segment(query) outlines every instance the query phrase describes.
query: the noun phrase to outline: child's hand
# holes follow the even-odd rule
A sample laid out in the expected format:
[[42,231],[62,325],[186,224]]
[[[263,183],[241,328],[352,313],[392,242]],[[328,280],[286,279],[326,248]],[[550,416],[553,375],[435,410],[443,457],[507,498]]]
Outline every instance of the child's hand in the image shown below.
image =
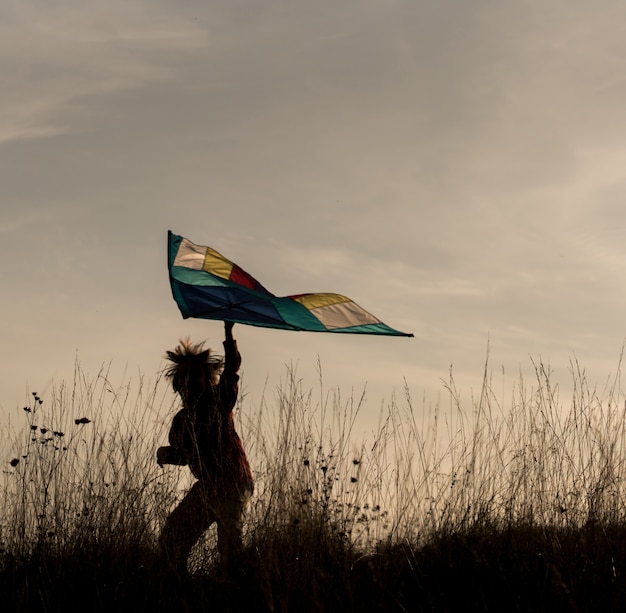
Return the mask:
[[171,447],[160,447],[157,451],[157,462],[160,467],[163,468],[163,465],[169,463],[168,460],[171,453]]
[[226,339],[228,340],[232,340],[233,338],[232,330],[234,325],[234,322],[230,321],[224,321],[225,333]]
[[157,462],[161,468],[164,464],[179,465],[184,465],[187,463],[183,454],[177,448],[170,446],[165,446],[157,448]]

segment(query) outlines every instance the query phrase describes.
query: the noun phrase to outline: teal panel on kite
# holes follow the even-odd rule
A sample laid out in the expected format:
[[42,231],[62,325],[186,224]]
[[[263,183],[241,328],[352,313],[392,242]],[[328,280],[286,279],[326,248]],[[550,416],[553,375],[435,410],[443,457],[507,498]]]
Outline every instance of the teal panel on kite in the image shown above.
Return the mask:
[[348,298],[335,293],[315,293],[276,297],[245,271],[210,247],[196,245],[187,239],[168,231],[168,267],[172,293],[183,317],[224,320],[257,326],[292,330],[305,331],[402,336],[414,336],[391,328]]

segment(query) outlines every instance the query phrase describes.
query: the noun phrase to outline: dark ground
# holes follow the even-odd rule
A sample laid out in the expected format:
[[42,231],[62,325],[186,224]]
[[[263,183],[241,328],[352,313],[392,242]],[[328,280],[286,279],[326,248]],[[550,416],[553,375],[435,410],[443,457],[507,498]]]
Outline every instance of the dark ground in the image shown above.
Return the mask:
[[239,573],[226,579],[211,569],[182,577],[162,572],[154,563],[154,553],[150,548],[129,546],[123,550],[93,543],[62,554],[31,553],[29,559],[20,561],[3,552],[0,584],[3,612],[137,611],[165,612],[208,611],[498,611],[626,611],[626,527],[593,525],[579,529],[544,529],[523,526],[504,530],[473,529],[460,533],[436,536],[420,548],[404,545],[380,546],[376,552],[365,556],[337,538],[299,539],[297,533],[264,536],[247,546]]

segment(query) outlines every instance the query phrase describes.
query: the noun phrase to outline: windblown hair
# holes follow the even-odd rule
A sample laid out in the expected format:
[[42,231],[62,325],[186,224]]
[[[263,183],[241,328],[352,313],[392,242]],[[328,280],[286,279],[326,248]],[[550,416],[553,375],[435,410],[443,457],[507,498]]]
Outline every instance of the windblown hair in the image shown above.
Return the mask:
[[173,363],[166,369],[164,373],[166,377],[172,379],[173,386],[177,392],[180,388],[179,381],[183,378],[195,367],[207,366],[212,373],[218,374],[223,370],[224,364],[224,360],[221,355],[213,354],[210,348],[204,349],[204,342],[196,343],[192,343],[189,337],[179,340],[179,345],[172,351],[166,351],[166,358]]

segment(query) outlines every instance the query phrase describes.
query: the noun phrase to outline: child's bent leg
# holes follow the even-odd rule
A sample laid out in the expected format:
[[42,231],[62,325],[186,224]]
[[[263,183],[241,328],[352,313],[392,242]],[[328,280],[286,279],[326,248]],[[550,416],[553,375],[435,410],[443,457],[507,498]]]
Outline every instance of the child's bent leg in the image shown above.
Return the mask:
[[161,558],[169,568],[185,573],[187,566],[187,560],[193,546],[216,519],[215,515],[210,509],[205,491],[197,481],[181,502],[172,512],[167,519],[159,538],[159,549]]

